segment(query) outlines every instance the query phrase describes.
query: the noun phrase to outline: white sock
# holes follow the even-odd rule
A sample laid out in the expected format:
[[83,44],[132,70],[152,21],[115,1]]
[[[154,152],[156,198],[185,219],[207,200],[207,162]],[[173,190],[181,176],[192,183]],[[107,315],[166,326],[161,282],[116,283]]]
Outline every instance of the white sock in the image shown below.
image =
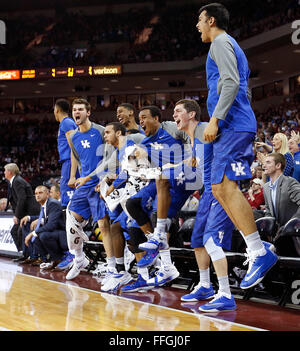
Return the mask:
[[226,275],[227,276],[219,277],[218,276],[219,290],[219,291],[224,293],[230,296],[231,296],[231,291],[230,289],[228,276]]
[[167,220],[167,218],[157,218],[156,230],[157,229],[159,231],[166,232]]
[[83,260],[84,258],[84,256],[82,248],[78,249],[76,249],[74,250],[75,260],[79,262]]
[[204,288],[209,288],[210,284],[210,269],[208,268],[209,269],[205,269],[203,270],[199,269],[200,276],[200,280],[201,286],[206,287]]
[[107,265],[108,263],[108,268],[113,269],[116,267],[116,260],[115,256],[111,256],[113,257],[107,257],[106,259]]
[[262,242],[259,234],[257,230],[256,232],[253,233],[246,236],[245,234],[244,238],[247,246],[251,251],[265,250],[265,248]]
[[165,249],[167,250],[160,250],[159,252],[161,260],[162,267],[163,266],[168,266],[173,265],[171,258],[170,249]]

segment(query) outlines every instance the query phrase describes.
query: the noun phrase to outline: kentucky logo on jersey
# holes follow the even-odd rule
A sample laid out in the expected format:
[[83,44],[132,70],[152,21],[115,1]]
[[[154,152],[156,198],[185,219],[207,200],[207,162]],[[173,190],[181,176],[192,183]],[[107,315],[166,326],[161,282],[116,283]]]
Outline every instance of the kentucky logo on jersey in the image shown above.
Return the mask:
[[90,148],[90,142],[87,140],[81,140],[81,145],[82,143],[83,148]]
[[150,143],[151,147],[152,147],[156,150],[160,150],[164,149],[164,146],[163,145],[156,142],[154,143]]
[[238,177],[239,176],[247,174],[244,171],[245,167],[244,165],[243,167],[241,162],[236,162],[238,163],[231,163],[232,170],[234,171],[236,176]]

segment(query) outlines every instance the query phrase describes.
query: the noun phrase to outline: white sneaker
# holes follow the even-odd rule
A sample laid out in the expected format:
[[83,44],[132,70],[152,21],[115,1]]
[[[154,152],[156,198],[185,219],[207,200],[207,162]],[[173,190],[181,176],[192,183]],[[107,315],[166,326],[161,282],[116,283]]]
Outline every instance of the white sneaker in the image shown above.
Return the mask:
[[40,269],[46,269],[53,265],[53,262],[44,262],[40,264]]
[[132,278],[131,274],[126,271],[122,271],[112,275],[101,288],[102,291],[113,291],[117,290],[123,285],[125,285],[129,283],[132,279]]
[[96,268],[92,273],[92,274],[98,276],[99,278],[102,274],[102,276],[106,274],[107,272],[107,268],[108,270],[107,265],[108,267],[107,263],[103,262],[102,262],[98,263],[98,264]]
[[68,280],[71,280],[78,276],[79,275],[81,270],[85,268],[89,265],[90,261],[84,256],[84,258],[80,261],[74,260],[74,263],[72,267],[66,276],[67,281]]
[[139,244],[139,248],[146,251],[151,250],[157,249],[161,250],[168,249],[169,247],[168,243],[167,236],[166,232],[161,232],[156,229],[158,228],[155,228],[154,232],[149,234],[148,236],[148,240],[145,242],[141,244]]
[[101,285],[103,286],[113,275],[117,273],[117,272],[116,268],[108,268],[107,266],[107,270],[105,274],[103,280],[102,278]]
[[174,265],[169,265],[167,266],[161,266],[159,270],[156,272],[154,277],[147,280],[147,284],[151,286],[162,286],[167,283],[175,279],[179,276],[179,272],[178,271]]

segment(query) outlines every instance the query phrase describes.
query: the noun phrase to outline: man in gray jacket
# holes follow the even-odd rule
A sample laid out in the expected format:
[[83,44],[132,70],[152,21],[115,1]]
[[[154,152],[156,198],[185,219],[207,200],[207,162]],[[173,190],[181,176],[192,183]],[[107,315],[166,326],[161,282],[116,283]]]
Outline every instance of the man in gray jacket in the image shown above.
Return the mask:
[[263,166],[265,174],[270,177],[270,181],[266,183],[263,187],[264,196],[265,198],[266,212],[265,216],[271,216],[276,218],[276,221],[280,227],[286,224],[293,217],[300,217],[300,184],[296,179],[282,175],[285,167],[285,159],[283,155],[278,153],[273,153],[268,155]]
[[[279,227],[279,231],[277,233],[276,238],[278,238],[281,231],[290,219],[295,218],[300,218],[300,183],[295,178],[286,176],[283,173],[286,161],[283,155],[279,153],[272,153],[267,156],[263,166],[265,174],[270,177],[270,181],[266,183],[263,187],[266,208],[265,217],[275,217],[277,223]],[[291,239],[289,243],[285,242],[284,249],[277,240],[280,251],[281,250],[280,254],[284,255],[288,254],[289,250],[292,249],[290,245],[294,245]]]

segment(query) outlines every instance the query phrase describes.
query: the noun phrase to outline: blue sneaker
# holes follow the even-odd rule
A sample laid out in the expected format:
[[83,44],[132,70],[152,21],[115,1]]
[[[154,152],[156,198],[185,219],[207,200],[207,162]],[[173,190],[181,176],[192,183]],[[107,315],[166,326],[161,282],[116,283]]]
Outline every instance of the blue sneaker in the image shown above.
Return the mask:
[[63,257],[60,263],[56,266],[54,270],[57,271],[63,271],[68,269],[73,265],[73,261],[75,257],[75,256],[68,251]]
[[222,292],[217,292],[219,293],[215,295],[214,299],[207,303],[199,307],[199,311],[204,312],[217,312],[228,311],[232,311],[236,309],[236,304],[234,299],[232,295],[228,295]]
[[132,283],[121,288],[121,292],[125,293],[126,292],[133,292],[141,290],[146,290],[153,289],[151,288],[153,287],[148,285],[146,280],[144,280],[142,276],[139,273],[138,275],[138,279]]
[[159,250],[157,249],[152,250],[146,251],[146,253],[137,263],[137,267],[147,267],[151,265],[153,263],[157,256],[159,252]]
[[210,284],[209,288],[205,288],[204,285],[203,287],[199,281],[199,284],[195,286],[195,287],[191,293],[184,295],[181,297],[181,301],[191,302],[195,302],[207,299],[214,296],[215,294],[211,284]]
[[154,233],[149,234],[148,239],[147,241],[139,245],[139,248],[146,251],[159,249],[164,250],[164,249],[168,249],[169,247],[167,240],[167,236],[165,232],[159,232],[159,231],[155,229],[154,232]]
[[261,282],[269,270],[277,263],[278,257],[272,250],[272,245],[268,245],[271,243],[263,242],[266,253],[260,251],[262,250],[252,252],[247,249],[246,248],[248,259],[243,263],[246,264],[249,262],[249,267],[247,272],[239,286],[243,289],[247,289],[252,287],[256,285]]

